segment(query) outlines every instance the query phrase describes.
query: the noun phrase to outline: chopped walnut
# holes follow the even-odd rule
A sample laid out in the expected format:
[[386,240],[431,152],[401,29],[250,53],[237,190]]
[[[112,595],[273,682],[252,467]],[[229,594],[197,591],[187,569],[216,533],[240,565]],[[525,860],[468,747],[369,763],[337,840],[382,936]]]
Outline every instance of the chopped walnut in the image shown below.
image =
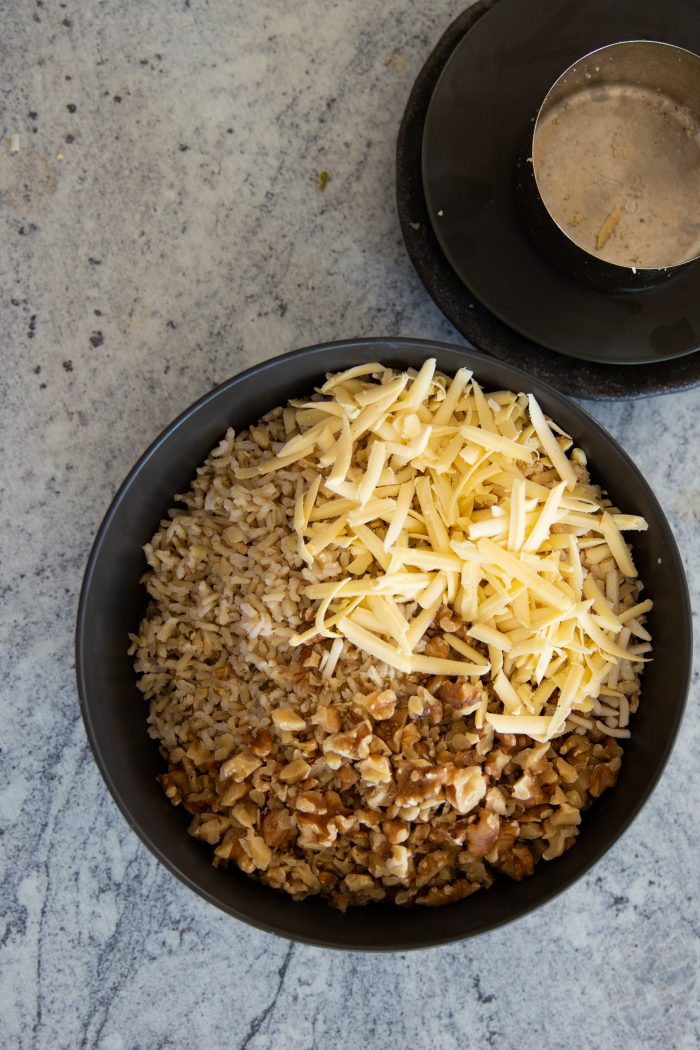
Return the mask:
[[483,808],[478,821],[467,828],[467,839],[469,852],[476,858],[480,858],[488,854],[496,842],[499,836],[501,821],[499,816]]
[[578,825],[581,820],[581,814],[579,809],[565,802],[557,807],[549,819],[550,825],[557,826],[563,826]]
[[299,782],[305,780],[310,770],[309,764],[302,758],[298,758],[284,766],[278,773],[279,779],[285,783],[294,784]]
[[366,695],[361,694],[355,697],[355,702],[366,710],[370,716],[376,720],[386,720],[391,718],[395,711],[397,700],[396,693],[391,688],[386,690],[376,691]]
[[242,783],[234,783],[227,787],[220,798],[220,804],[224,807],[232,806],[250,792],[251,788],[249,783],[240,782]]
[[285,807],[268,811],[261,821],[261,833],[266,844],[271,847],[278,847],[286,844],[292,836],[293,831],[291,814]]
[[613,737],[607,736],[602,743],[598,743],[593,746],[593,754],[595,758],[607,760],[614,768],[619,768],[619,765],[615,766],[614,761],[622,756],[622,750],[616,740]]
[[488,757],[484,767],[487,774],[495,779],[499,779],[506,768],[511,761],[511,755],[500,750],[494,750]]
[[392,844],[399,844],[405,841],[409,837],[410,831],[409,825],[404,821],[395,819],[387,820],[382,823],[382,830],[388,841]]
[[311,718],[311,723],[319,725],[326,733],[336,733],[340,731],[341,727],[341,718],[340,713],[334,706],[327,704],[320,704]]
[[579,770],[586,766],[588,762],[588,757],[591,745],[589,740],[585,737],[577,733],[573,733],[563,741],[559,748],[559,755],[565,757],[569,764]]
[[534,870],[534,858],[529,848],[525,845],[516,845],[499,860],[499,869],[515,881],[521,881],[526,877],[532,874]]
[[297,814],[296,819],[299,830],[299,845],[306,849],[316,850],[329,848],[336,839],[338,832],[337,826],[331,817],[322,817],[303,814]]
[[458,711],[465,711],[473,709],[480,701],[482,696],[481,689],[462,679],[455,682],[447,680],[439,687],[437,694],[438,698],[450,707]]
[[250,749],[253,754],[259,757],[264,758],[268,756],[273,750],[273,742],[272,737],[268,729],[262,728],[255,733],[251,745]]
[[544,860],[551,860],[557,858],[574,843],[578,828],[570,827],[553,828],[549,839],[549,843],[542,855]]
[[338,770],[337,780],[339,781],[342,788],[348,788],[356,784],[359,779],[359,775],[356,769],[348,765],[344,765]]
[[345,876],[344,882],[350,894],[354,897],[360,900],[382,900],[386,894],[384,888],[380,885],[369,875],[359,873],[355,874],[352,873]]
[[183,799],[183,794],[187,794],[187,789],[188,783],[186,775],[180,770],[173,769],[167,773],[162,774],[157,778],[167,797],[173,805],[177,805],[181,803]]
[[572,784],[578,779],[579,771],[569,764],[565,759],[560,756],[558,756],[555,761],[555,767],[561,778],[566,784]]
[[502,855],[508,852],[516,841],[520,831],[520,825],[518,821],[512,820],[502,822],[499,831],[499,835],[494,847],[498,856]]
[[310,669],[314,669],[320,667],[321,657],[321,653],[317,650],[304,645],[300,654],[300,661],[303,668]]
[[405,754],[410,754],[414,745],[420,741],[421,737],[420,732],[414,724],[409,724],[400,731],[400,749]]
[[473,766],[466,769],[456,769],[451,772],[449,778],[449,785],[446,791],[447,799],[459,813],[464,814],[470,812],[486,794],[487,786],[487,780],[482,774],[479,767]]
[[212,760],[212,753],[201,740],[196,740],[188,747],[186,753],[189,759],[197,766],[201,766]]
[[414,695],[409,698],[407,707],[409,715],[414,718],[422,716],[424,708],[422,699],[418,695]]
[[278,764],[273,760],[268,759],[265,765],[260,767],[254,771],[250,779],[254,790],[265,793],[274,788],[277,782],[273,779],[280,768]]
[[437,622],[440,629],[446,633],[454,633],[458,631],[462,625],[463,621],[453,610],[447,607],[444,607],[439,610],[437,617]]
[[324,753],[331,752],[344,758],[352,760],[364,759],[369,756],[371,743],[371,729],[367,722],[361,722],[355,729],[349,732],[333,734],[325,739],[322,746]]
[[457,901],[477,891],[480,886],[480,882],[470,882],[466,879],[460,879],[438,886],[433,886],[424,894],[415,899],[416,904],[429,906],[440,906]]
[[450,647],[446,641],[441,636],[434,636],[427,641],[425,648],[426,655],[441,658],[448,658],[450,654]]
[[408,768],[399,775],[397,792],[395,798],[396,804],[401,807],[420,806],[421,803],[438,798],[442,793],[442,787],[448,775],[448,771],[443,767],[431,767],[425,768]]
[[416,868],[416,884],[419,889],[425,886],[433,877],[450,863],[451,859],[451,853],[447,850],[437,850],[428,854],[419,861]]
[[549,741],[524,749],[512,756],[512,761],[523,769],[536,774],[543,772],[547,765],[546,756],[550,748]]
[[411,853],[405,846],[391,843],[386,841],[372,851],[368,858],[367,867],[371,874],[378,878],[385,876],[393,876],[399,879],[405,879],[408,874]]
[[542,801],[542,794],[539,786],[534,776],[527,770],[514,784],[512,790],[513,797],[520,801],[536,804]]
[[252,803],[249,799],[245,799],[234,806],[231,811],[231,815],[242,827],[251,828],[255,826],[259,813],[258,807]]
[[244,837],[240,839],[240,844],[242,848],[257,869],[264,870],[269,864],[272,856],[272,852],[270,848],[265,842],[263,838],[255,834],[252,829],[249,829]]
[[418,693],[422,706],[421,717],[429,719],[432,725],[437,725],[442,721],[444,712],[442,701],[427,688],[419,686]]
[[295,808],[303,812],[310,813],[316,815],[322,815],[328,813],[328,805],[321,792],[309,790],[298,794],[294,802]]
[[216,857],[221,861],[233,860],[242,871],[247,874],[252,874],[256,868],[256,864],[247,851],[243,848],[239,832],[228,832],[225,836],[223,841],[214,851]]
[[339,835],[349,835],[356,831],[358,824],[357,817],[353,814],[346,815],[338,814],[333,817],[333,823],[337,829]]
[[493,728],[490,724],[486,724],[481,731],[479,740],[476,745],[476,750],[478,755],[485,756],[490,752],[493,746],[494,736],[494,732]]
[[549,800],[552,805],[561,805],[566,803],[569,801],[567,796],[559,785],[560,784],[555,784],[553,792]]
[[617,772],[612,770],[609,764],[600,764],[595,766],[591,774],[589,785],[589,792],[594,797],[599,797],[605,789],[612,787],[616,783],[618,775]]
[[272,712],[272,719],[276,728],[282,731],[295,732],[299,732],[306,728],[306,724],[305,720],[289,707],[282,707]]
[[203,818],[199,816],[194,817],[189,829],[192,836],[202,840],[211,845],[218,843],[224,831],[228,826],[229,822],[224,819],[214,815],[209,814]]
[[494,786],[487,791],[484,804],[487,809],[501,816],[507,815],[507,800],[504,794],[498,787]]
[[386,757],[372,754],[365,759],[359,762],[357,767],[363,780],[370,784],[385,784],[391,781],[391,768],[389,762]]
[[232,779],[236,782],[239,783],[246,779],[255,770],[262,764],[260,758],[252,754],[245,752],[241,752],[222,764],[220,771],[220,778],[223,780]]
[[465,841],[469,824],[467,819],[457,820],[453,823],[441,824],[431,832],[431,840],[437,844],[444,844],[455,847],[461,847]]
[[513,734],[507,734],[497,733],[495,737],[498,746],[503,752],[510,753],[517,747],[517,737]]

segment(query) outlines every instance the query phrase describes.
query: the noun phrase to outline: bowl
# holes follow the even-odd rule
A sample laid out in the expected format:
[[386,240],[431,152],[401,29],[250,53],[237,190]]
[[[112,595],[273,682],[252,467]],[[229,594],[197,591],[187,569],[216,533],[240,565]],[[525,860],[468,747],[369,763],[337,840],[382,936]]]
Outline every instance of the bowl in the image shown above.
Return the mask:
[[[227,913],[266,931],[317,945],[358,950],[402,950],[446,943],[485,932],[523,915],[557,895],[587,871],[623,833],[651,793],[668,758],[681,720],[690,675],[691,613],[683,568],[669,525],[649,486],[628,456],[588,414],[553,389],[522,372],[472,350],[441,343],[403,339],[367,339],[314,346],[264,362],[220,385],[185,411],[154,442],[130,472],[107,511],[89,557],[79,603],[76,637],[77,684],[86,732],[101,774],[126,820],[156,857],[192,890]],[[463,901],[438,909],[370,905],[340,914],[318,898],[297,902],[232,870],[214,869],[208,847],[187,835],[188,815],[170,806],[155,778],[165,768],[156,745],[146,733],[146,705],[138,690],[127,641],[145,611],[146,597],[139,580],[146,567],[142,549],[179,492],[186,490],[196,470],[230,425],[240,429],[291,397],[308,393],[325,375],[373,359],[398,368],[417,367],[431,355],[446,374],[468,365],[486,388],[533,391],[544,409],[585,450],[594,479],[608,490],[624,511],[645,516],[649,531],[635,534],[635,561],[655,606],[648,619],[656,656],[646,669],[639,712],[635,715],[618,784],[587,811],[578,843],[557,860],[539,865],[533,877],[518,883],[505,879]]]
[[517,165],[516,186],[520,216],[538,248],[571,277],[608,292],[650,288],[678,273],[700,257],[700,225],[696,220],[700,197],[700,56],[686,49],[650,39],[614,42],[579,58],[560,75],[545,96]]

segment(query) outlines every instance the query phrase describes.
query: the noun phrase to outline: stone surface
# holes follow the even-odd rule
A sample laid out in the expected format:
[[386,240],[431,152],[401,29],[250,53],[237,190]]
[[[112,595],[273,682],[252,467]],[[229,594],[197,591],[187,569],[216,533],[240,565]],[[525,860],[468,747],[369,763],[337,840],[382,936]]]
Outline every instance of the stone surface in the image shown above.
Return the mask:
[[[515,925],[461,946],[375,958],[292,945],[228,919],[198,899],[159,866],[120,817],[92,761],[78,713],[71,636],[81,575],[95,530],[113,493],[138,455],[174,415],[216,383],[257,360],[316,341],[355,335],[409,335],[461,340],[424,292],[405,253],[394,204],[394,145],[408,91],[433,43],[459,11],[459,3],[370,3],[197,0],[85,3],[4,5],[1,49],[4,85],[0,156],[0,255],[2,474],[0,513],[2,691],[0,904],[0,1046],[11,1048],[130,1050],[200,1046],[247,1048],[467,1048],[658,1047],[692,1050],[699,1040],[697,823],[700,735],[697,680],[678,744],[657,791],[631,830],[591,873],[561,898]],[[694,596],[698,595],[697,390],[643,402],[587,406],[630,452],[654,487],[677,533]],[[314,180],[329,172],[325,191]]]

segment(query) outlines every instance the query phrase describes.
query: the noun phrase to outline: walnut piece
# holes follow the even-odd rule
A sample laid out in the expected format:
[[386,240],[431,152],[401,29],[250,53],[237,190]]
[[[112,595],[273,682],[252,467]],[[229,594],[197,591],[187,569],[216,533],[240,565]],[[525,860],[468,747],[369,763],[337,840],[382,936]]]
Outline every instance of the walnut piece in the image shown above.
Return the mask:
[[371,736],[371,729],[367,722],[361,722],[353,731],[333,734],[325,739],[322,746],[324,753],[332,752],[337,755],[350,760],[366,759],[370,754]]
[[306,779],[311,767],[303,758],[299,758],[284,766],[279,772],[278,776],[281,781],[291,784],[297,783]]
[[246,779],[254,771],[262,764],[260,758],[248,752],[240,752],[222,764],[220,771],[220,776],[221,780],[233,779],[235,782],[239,783]]
[[376,691],[366,695],[359,694],[355,698],[355,702],[366,710],[370,716],[376,720],[386,720],[391,718],[395,711],[397,700],[397,696],[393,689],[385,689],[387,690]]
[[617,772],[611,769],[610,765],[606,764],[598,764],[594,768],[591,774],[589,785],[589,792],[594,797],[599,797],[603,791],[615,785],[618,776]]
[[429,656],[443,658],[448,658],[450,653],[450,647],[446,641],[441,636],[434,636],[427,641],[425,648],[425,654]]
[[367,758],[359,762],[357,767],[363,780],[369,784],[385,784],[391,782],[391,768],[388,760],[386,757],[374,754],[370,754]]
[[454,769],[449,776],[449,785],[446,791],[447,799],[460,814],[465,814],[471,811],[481,800],[485,796],[487,788],[487,781],[479,767],[473,766],[466,769]]
[[292,820],[290,812],[285,808],[269,810],[263,818],[261,824],[261,833],[266,844],[270,847],[278,847],[286,844],[292,836]]
[[298,814],[296,819],[299,830],[299,845],[306,849],[315,850],[328,849],[334,842],[338,833],[338,828],[331,817],[322,817],[303,814]]
[[261,836],[255,834],[252,829],[249,829],[244,837],[240,839],[240,844],[243,850],[249,857],[256,869],[265,870],[269,865],[272,855],[272,851]]
[[534,870],[534,859],[532,853],[526,845],[516,845],[502,857],[499,863],[499,869],[515,881],[521,881],[526,877],[532,874]]
[[454,633],[458,631],[462,625],[462,619],[451,609],[444,607],[438,612],[437,621],[439,628],[446,633]]
[[318,725],[327,733],[337,733],[341,728],[341,718],[340,713],[334,706],[327,704],[321,704],[314,713],[311,719],[312,723]]
[[306,728],[306,723],[304,719],[289,707],[281,707],[272,712],[272,719],[276,728],[282,731],[297,732],[301,731]]
[[501,823],[500,816],[483,808],[477,822],[468,826],[467,831],[467,841],[470,854],[478,859],[489,853],[499,837]]
[[455,682],[448,680],[442,683],[437,692],[438,698],[444,703],[458,711],[463,712],[474,708],[480,702],[482,694],[481,689],[462,679]]
[[402,845],[396,845],[385,841],[371,852],[367,861],[367,867],[371,874],[377,878],[388,876],[403,879],[407,878],[411,856],[409,849]]

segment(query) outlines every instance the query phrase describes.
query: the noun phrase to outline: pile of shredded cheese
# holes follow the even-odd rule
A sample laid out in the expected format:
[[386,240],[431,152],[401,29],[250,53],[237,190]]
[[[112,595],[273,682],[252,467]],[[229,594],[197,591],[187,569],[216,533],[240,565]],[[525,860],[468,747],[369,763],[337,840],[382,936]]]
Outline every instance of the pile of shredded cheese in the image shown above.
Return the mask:
[[[584,549],[589,563],[613,557],[622,576],[637,576],[622,530],[646,530],[644,518],[614,512],[597,488],[580,481],[574,464],[586,465],[584,455],[542,411],[534,396],[503,391],[486,395],[467,368],[450,379],[438,373],[432,358],[417,372],[398,373],[375,362],[330,377],[312,401],[293,401],[284,411],[285,428],[290,437],[277,454],[237,473],[241,478],[269,474],[301,461],[315,473],[313,483],[297,491],[294,519],[300,557],[310,566],[327,548],[347,548],[352,557],[344,579],[308,585],[306,597],[318,602],[314,626],[291,640],[297,646],[318,635],[334,639],[322,666],[326,677],[332,675],[346,641],[401,672],[465,677],[475,684],[488,684],[503,709],[494,713],[485,690],[476,725],[490,722],[497,731],[523,733],[543,742],[560,733],[572,712],[589,713],[612,671],[622,661],[644,661],[617,642],[625,624],[652,608],[648,599],[619,613],[581,561]],[[422,655],[425,634],[443,605],[451,608],[466,622],[468,635],[480,649],[446,633],[454,659]]]

